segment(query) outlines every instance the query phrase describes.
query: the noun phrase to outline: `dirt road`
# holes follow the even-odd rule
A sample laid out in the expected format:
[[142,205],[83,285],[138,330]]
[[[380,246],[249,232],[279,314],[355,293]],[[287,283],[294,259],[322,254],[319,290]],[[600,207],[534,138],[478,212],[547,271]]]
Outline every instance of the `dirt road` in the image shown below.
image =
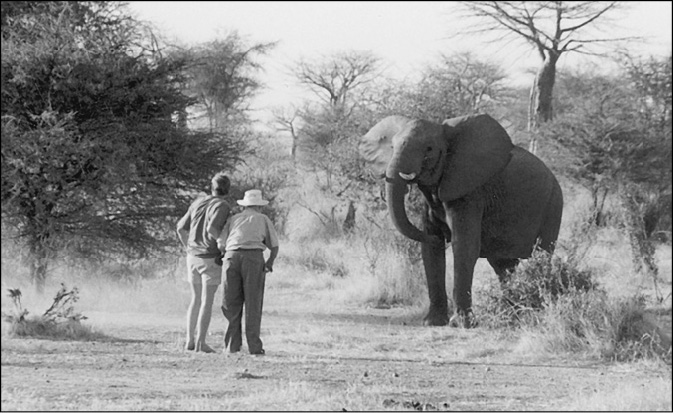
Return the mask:
[[[91,312],[87,321],[110,338],[104,341],[78,342],[2,338],[2,410],[21,409],[66,409],[279,410],[564,410],[579,397],[608,392],[625,385],[646,387],[662,375],[670,380],[670,370],[654,372],[629,365],[583,361],[580,355],[561,358],[527,355],[512,338],[483,329],[463,330],[419,326],[420,315],[399,309],[347,309],[299,307],[280,294],[272,296],[265,308],[262,335],[267,351],[266,356],[213,354],[196,354],[182,351],[183,317]],[[220,313],[213,318],[210,344],[221,351],[224,320]]]

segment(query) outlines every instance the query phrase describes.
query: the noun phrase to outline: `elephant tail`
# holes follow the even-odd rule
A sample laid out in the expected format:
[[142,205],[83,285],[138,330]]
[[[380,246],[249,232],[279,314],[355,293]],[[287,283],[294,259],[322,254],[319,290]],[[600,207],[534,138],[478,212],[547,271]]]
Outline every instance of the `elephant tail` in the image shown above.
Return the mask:
[[539,237],[539,247],[548,252],[553,254],[560,230],[563,208],[563,197],[561,188],[556,178],[552,175],[553,184],[552,189],[540,230]]

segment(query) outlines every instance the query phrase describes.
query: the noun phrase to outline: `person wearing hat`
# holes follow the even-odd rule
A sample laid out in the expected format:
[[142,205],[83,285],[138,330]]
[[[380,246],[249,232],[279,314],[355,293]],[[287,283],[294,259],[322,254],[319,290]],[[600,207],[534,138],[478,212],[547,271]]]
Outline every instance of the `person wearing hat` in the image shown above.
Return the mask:
[[[240,351],[242,343],[242,334],[241,323],[243,310],[245,305],[245,326],[248,349],[251,354],[260,355],[264,354],[263,344],[260,338],[260,330],[266,272],[273,272],[273,264],[279,249],[278,236],[270,219],[259,210],[269,202],[262,198],[261,190],[253,189],[245,192],[244,199],[236,201],[240,205],[245,207],[243,211],[231,217],[227,222],[217,240],[218,247],[223,253],[224,292],[222,310],[228,322],[228,326],[225,335],[225,352],[234,353]],[[269,257],[265,262],[263,252],[267,247],[270,251]]]
[[221,254],[217,246],[217,239],[230,213],[230,206],[224,199],[230,188],[230,179],[223,173],[218,173],[211,180],[211,195],[199,198],[191,204],[188,211],[179,221],[177,225],[177,232],[180,240],[187,252],[187,280],[191,285],[192,295],[187,315],[187,327],[186,350],[195,350],[201,352],[211,353],[215,351],[205,343],[206,336],[210,322],[215,293],[222,281],[222,267]]

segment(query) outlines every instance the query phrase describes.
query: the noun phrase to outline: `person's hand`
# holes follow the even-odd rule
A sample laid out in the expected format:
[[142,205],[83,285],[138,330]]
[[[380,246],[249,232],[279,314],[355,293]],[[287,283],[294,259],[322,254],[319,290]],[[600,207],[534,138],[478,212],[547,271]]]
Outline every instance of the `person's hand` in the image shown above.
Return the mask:
[[273,272],[273,263],[268,263],[267,261],[264,266],[264,272]]

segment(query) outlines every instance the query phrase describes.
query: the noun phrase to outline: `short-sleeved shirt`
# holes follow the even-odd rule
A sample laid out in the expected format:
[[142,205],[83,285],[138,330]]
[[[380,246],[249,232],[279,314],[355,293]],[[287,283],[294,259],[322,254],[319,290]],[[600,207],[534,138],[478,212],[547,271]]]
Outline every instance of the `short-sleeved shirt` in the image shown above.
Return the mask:
[[225,225],[217,240],[219,250],[230,251],[242,249],[247,250],[273,248],[279,245],[276,231],[270,219],[266,215],[247,207],[246,209],[230,218]]
[[230,213],[230,208],[227,202],[215,196],[209,195],[198,199],[191,204],[189,209],[185,215],[178,221],[177,230],[189,230],[187,250],[190,255],[205,258],[215,258],[220,256],[220,252],[217,246],[217,238],[225,224]]

